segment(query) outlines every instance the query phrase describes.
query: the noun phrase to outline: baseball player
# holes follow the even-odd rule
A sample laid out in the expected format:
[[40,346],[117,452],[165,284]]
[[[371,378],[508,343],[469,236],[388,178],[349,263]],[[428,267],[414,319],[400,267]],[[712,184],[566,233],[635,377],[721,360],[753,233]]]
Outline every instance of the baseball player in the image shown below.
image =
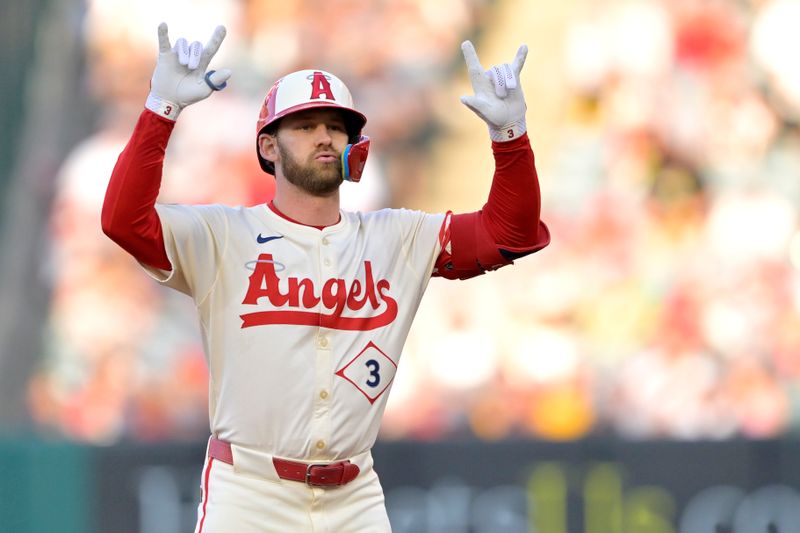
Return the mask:
[[479,212],[431,214],[397,208],[357,214],[339,209],[339,187],[343,180],[359,181],[368,155],[369,139],[361,133],[368,119],[356,109],[346,85],[331,73],[313,69],[290,73],[277,81],[267,93],[256,126],[256,155],[264,171],[277,181],[274,201],[253,207],[156,205],[167,142],[181,110],[224,88],[232,72],[207,70],[226,33],[218,26],[206,46],[180,39],[172,46],[165,23],[158,28],[159,54],[145,108],[113,171],[102,212],[103,231],[138,260],[155,280],[190,296],[197,307],[210,375],[210,437],[203,473],[196,532],[383,532],[391,530],[371,453],[405,340],[429,278],[466,279],[508,264],[549,244],[549,232],[539,219],[540,197],[533,155],[526,132],[524,95],[517,82],[528,50],[522,45],[512,62],[483,70],[470,41],[462,45],[474,93],[460,100],[488,124],[496,166],[488,201]]

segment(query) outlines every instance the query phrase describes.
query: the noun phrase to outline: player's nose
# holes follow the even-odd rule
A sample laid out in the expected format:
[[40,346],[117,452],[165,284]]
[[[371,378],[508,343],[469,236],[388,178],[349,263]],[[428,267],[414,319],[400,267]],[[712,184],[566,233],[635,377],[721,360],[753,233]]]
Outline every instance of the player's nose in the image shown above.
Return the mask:
[[314,132],[315,136],[315,140],[318,145],[328,145],[332,144],[332,138],[330,130],[326,124],[320,123],[315,127]]

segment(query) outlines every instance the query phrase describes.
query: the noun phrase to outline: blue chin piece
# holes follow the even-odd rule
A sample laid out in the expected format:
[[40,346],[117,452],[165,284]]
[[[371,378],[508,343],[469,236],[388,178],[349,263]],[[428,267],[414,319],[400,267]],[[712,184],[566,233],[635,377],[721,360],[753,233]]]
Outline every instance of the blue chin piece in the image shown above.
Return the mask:
[[349,143],[345,148],[341,155],[342,169],[342,175],[344,180],[350,181],[350,177],[349,160],[348,162],[350,152],[353,145]]

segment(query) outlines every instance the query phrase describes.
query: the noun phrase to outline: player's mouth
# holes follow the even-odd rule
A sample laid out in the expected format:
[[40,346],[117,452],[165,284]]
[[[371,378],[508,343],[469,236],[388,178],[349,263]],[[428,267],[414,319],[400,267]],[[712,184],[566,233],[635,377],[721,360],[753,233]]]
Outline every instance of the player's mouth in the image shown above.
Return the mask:
[[338,154],[331,152],[325,152],[317,154],[313,159],[318,162],[327,163],[333,163],[338,162],[339,158]]

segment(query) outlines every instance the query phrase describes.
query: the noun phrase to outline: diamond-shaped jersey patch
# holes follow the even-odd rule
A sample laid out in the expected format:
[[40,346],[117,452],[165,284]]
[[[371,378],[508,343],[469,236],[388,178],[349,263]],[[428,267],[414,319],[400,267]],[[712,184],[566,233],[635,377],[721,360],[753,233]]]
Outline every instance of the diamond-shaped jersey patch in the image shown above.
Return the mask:
[[366,347],[353,359],[349,363],[339,370],[335,374],[345,379],[354,385],[373,404],[385,391],[393,381],[397,368],[396,363],[379,349],[371,340]]

